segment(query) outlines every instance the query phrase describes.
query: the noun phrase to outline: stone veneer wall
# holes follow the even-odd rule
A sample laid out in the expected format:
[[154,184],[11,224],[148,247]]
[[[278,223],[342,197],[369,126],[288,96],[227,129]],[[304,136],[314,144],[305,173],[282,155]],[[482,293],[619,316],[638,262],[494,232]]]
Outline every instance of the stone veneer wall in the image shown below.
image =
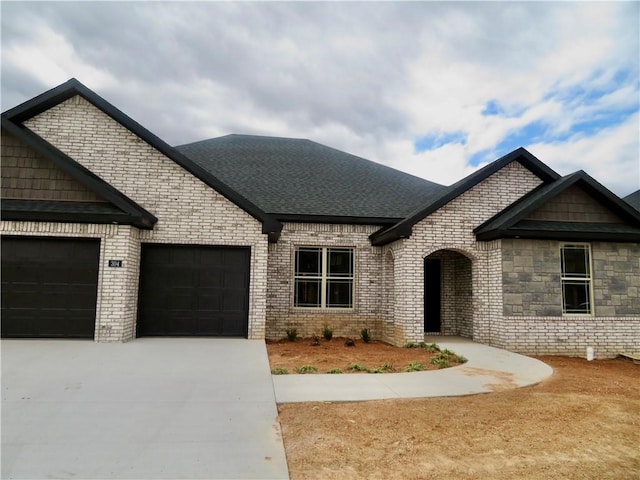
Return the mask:
[[442,249],[460,252],[472,261],[472,309],[472,322],[473,338],[478,342],[491,343],[496,317],[502,315],[502,295],[500,249],[500,242],[477,242],[472,230],[539,185],[541,180],[518,162],[514,161],[467,191],[415,225],[411,238],[397,241],[387,247],[395,250],[395,268],[398,273],[396,287],[395,324],[396,332],[394,343],[400,345],[410,342],[417,342],[423,339],[423,285],[424,279],[423,258]]
[[[381,248],[371,246],[368,236],[380,227],[375,226],[359,225],[286,223],[277,244],[269,244],[269,256],[268,275],[270,279],[267,294],[267,339],[279,339],[285,337],[287,328],[296,328],[301,336],[307,337],[314,333],[321,335],[323,326],[327,324],[334,330],[334,336],[350,336],[358,338],[362,328],[370,328],[375,339],[384,339],[386,335],[384,319],[382,252]],[[355,276],[354,295],[354,309],[323,309],[293,307],[294,251],[298,246],[329,247],[354,247]]]
[[[255,219],[85,100],[76,96],[25,122],[26,126],[149,211],[160,220],[152,231],[123,226],[52,224],[35,224],[28,222],[2,222],[2,234],[69,236],[92,236],[102,238],[96,337],[97,341],[125,341],[133,338],[137,304],[140,244],[145,243],[251,246],[249,325],[248,338],[260,339],[265,337],[267,273],[267,237],[261,233],[261,224]],[[110,258],[121,258],[129,268],[117,269],[106,268],[105,261]]]
[[594,347],[599,358],[613,357],[624,352],[640,354],[640,243],[591,242],[594,315],[562,315],[560,245],[565,242],[536,240],[503,240],[502,262],[504,290],[504,317],[500,321],[496,343],[505,348],[523,353],[534,354],[553,354],[583,356],[588,345]]

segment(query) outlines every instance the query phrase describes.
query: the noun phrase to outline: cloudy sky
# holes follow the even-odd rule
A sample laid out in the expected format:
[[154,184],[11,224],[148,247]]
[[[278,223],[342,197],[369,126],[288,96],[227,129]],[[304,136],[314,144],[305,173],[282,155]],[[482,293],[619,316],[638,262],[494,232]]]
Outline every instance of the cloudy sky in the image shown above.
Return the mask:
[[191,2],[1,2],[1,98],[3,111],[74,77],[172,145],[234,133],[306,138],[448,185],[521,145],[563,175],[582,169],[622,197],[640,188],[639,106],[640,102],[640,2],[573,3],[569,2],[402,2],[309,3]]

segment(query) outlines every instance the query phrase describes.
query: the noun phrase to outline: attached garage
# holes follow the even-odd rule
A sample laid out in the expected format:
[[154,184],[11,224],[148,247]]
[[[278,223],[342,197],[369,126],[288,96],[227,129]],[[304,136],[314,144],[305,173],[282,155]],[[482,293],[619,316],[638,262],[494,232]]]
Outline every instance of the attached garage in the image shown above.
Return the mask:
[[1,241],[2,309],[1,333],[3,338],[94,338],[100,249],[100,241],[95,239],[17,237],[3,236]]
[[145,244],[142,249],[138,311],[137,336],[233,336],[248,337],[248,327],[250,248],[183,245],[167,245]]

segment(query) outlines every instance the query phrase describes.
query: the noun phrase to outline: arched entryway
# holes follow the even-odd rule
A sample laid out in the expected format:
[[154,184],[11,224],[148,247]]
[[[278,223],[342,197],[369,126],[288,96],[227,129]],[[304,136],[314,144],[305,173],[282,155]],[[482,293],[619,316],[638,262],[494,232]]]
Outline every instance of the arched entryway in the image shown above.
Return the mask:
[[473,338],[473,300],[472,277],[472,260],[461,252],[449,249],[443,249],[432,253],[424,258],[424,331],[428,334],[458,335]]

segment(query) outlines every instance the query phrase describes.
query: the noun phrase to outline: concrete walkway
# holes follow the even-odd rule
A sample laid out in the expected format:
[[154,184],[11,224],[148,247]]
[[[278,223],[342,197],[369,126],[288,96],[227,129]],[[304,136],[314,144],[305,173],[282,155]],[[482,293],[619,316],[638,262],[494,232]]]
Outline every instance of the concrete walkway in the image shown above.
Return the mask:
[[285,403],[319,401],[359,401],[385,399],[456,396],[486,393],[533,385],[551,376],[553,372],[552,368],[539,360],[473,342],[460,337],[435,336],[424,339],[428,343],[437,343],[442,349],[446,348],[467,358],[468,362],[460,366],[440,370],[408,373],[384,374],[331,375],[327,374],[295,375],[283,375],[273,376],[276,399],[278,403]]
[[220,479],[287,479],[288,472],[264,341],[238,339],[147,338],[123,344],[99,344],[89,341],[57,340],[2,340],[2,479]]

